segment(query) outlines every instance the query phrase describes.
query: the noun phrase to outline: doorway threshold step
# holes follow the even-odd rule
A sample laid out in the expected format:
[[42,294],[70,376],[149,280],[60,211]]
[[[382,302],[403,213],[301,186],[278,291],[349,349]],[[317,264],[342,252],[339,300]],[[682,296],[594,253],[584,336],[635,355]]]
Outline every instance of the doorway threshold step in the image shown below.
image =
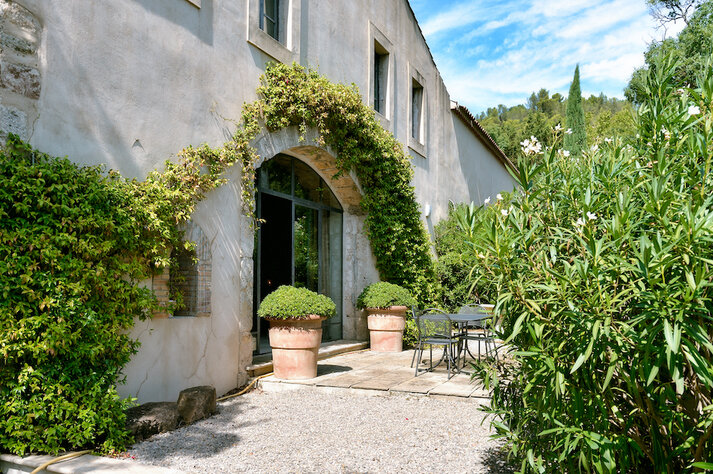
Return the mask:
[[[339,340],[321,344],[318,355],[318,361],[341,354],[351,352],[367,349],[369,345],[368,341]],[[252,364],[247,366],[246,369],[249,377],[254,377],[266,374],[273,371],[273,367],[271,353],[258,356],[254,356]]]

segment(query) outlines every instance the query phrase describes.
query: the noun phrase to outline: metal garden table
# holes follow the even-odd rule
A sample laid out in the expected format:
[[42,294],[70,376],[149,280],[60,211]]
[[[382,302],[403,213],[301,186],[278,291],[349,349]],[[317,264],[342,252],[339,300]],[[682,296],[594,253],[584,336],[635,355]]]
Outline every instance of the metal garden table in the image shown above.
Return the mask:
[[[442,356],[434,366],[431,358],[431,370],[445,360],[448,365],[450,379],[450,368],[453,366],[459,373],[458,362],[461,354],[464,350],[474,358],[467,345],[468,329],[469,325],[478,327],[478,323],[483,323],[485,320],[493,318],[492,314],[485,312],[458,313],[428,312],[419,316],[419,326],[422,321],[429,321],[435,323],[448,323],[458,325],[458,332],[449,336],[439,338],[437,344],[444,345],[444,351]],[[419,339],[417,351],[423,352],[423,345],[432,345],[431,340],[427,337],[423,338],[419,327]],[[447,339],[453,340],[457,345],[458,351],[455,357],[451,350],[445,345]],[[421,360],[417,360],[416,373],[418,373],[418,365]],[[463,364],[465,366],[465,355]],[[413,357],[416,358],[416,352]],[[461,343],[465,340],[465,344]]]

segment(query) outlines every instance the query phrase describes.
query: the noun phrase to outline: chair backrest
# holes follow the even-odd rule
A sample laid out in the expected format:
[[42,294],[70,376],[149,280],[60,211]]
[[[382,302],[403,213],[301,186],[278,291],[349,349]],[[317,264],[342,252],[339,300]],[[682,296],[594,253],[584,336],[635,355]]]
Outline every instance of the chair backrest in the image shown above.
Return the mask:
[[[438,308],[431,308],[423,310],[422,314],[419,314],[416,321],[420,339],[436,338],[451,338],[453,331],[453,325],[451,320],[446,312]],[[438,319],[429,319],[428,315],[438,315]]]

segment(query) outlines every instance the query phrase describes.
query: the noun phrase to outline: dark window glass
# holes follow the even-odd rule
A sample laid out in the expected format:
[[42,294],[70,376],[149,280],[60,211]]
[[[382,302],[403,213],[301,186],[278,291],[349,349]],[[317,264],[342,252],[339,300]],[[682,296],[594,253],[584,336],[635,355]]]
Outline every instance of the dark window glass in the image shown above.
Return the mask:
[[266,161],[261,167],[259,173],[259,185],[263,188],[265,188],[285,194],[292,195],[292,159],[284,155],[279,155],[274,158]]
[[379,43],[375,42],[374,47],[374,63],[373,67],[374,75],[373,80],[374,102],[374,110],[382,114],[382,116],[385,112],[385,106],[388,71],[388,53]]
[[279,0],[262,0],[261,7],[262,5],[261,28],[269,35],[279,41]]
[[422,137],[421,135],[422,125],[423,87],[416,81],[412,80],[412,98],[411,105],[412,109],[411,132],[412,137],[422,144]]
[[170,298],[175,301],[182,299],[182,305],[174,311],[173,316],[195,316],[197,311],[198,281],[198,271],[195,257],[195,253],[184,248],[180,248],[174,251],[177,265],[172,265],[169,271],[170,276],[169,280],[170,284]]

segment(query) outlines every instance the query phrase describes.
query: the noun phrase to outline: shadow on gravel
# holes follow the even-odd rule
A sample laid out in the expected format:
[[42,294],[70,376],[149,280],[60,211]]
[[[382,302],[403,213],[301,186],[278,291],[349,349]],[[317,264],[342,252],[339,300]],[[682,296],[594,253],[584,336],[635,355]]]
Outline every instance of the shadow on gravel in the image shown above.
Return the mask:
[[[133,445],[129,452],[137,457],[139,461],[143,461],[156,464],[168,458],[179,456],[189,456],[193,458],[201,458],[213,456],[232,447],[241,441],[239,433],[241,429],[254,425],[268,422],[269,418],[247,422],[234,422],[221,415],[228,413],[236,415],[243,411],[245,402],[238,400],[228,407],[219,407],[219,412],[215,416],[197,422],[191,425],[185,425],[173,431],[157,435],[142,442]],[[236,416],[233,420],[239,420]]]
[[517,467],[507,461],[507,454],[504,448],[500,447],[490,447],[483,454],[482,464],[488,469],[485,472],[489,474],[511,474],[517,472]]

